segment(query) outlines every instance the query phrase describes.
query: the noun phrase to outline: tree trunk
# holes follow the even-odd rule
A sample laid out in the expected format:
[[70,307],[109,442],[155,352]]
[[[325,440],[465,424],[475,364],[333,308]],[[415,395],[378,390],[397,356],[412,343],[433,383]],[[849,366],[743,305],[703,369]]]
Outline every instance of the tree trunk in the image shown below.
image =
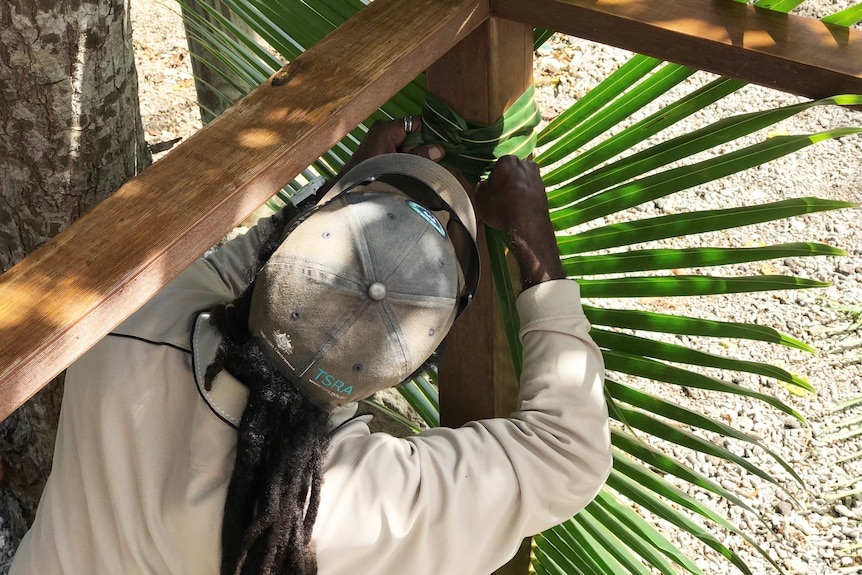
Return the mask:
[[[4,272],[150,163],[140,119],[128,7],[124,0],[3,0],[0,4],[0,264]],[[62,386],[55,381],[0,425],[0,573],[4,573],[22,535],[30,523],[50,467]]]

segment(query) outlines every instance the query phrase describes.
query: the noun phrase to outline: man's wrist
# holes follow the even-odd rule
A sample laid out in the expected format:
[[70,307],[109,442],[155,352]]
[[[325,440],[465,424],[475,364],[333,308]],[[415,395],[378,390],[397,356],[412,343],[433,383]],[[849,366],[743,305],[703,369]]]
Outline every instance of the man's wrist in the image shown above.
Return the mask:
[[530,227],[526,233],[511,231],[507,234],[521,274],[521,285],[522,291],[542,282],[559,279],[565,279],[566,275],[559,254],[555,237],[549,223],[547,231]]

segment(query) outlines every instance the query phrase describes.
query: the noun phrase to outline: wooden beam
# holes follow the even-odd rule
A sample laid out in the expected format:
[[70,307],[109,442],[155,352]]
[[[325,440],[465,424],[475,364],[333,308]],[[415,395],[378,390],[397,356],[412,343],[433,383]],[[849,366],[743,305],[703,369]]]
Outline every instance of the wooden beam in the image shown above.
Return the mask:
[[[498,416],[508,416],[515,405],[518,388],[497,302],[483,230],[480,225],[479,238],[482,272],[478,291],[470,307],[456,323],[445,342],[439,370],[439,387],[442,425],[457,427],[469,421]],[[526,89],[533,82],[532,26],[492,17],[434,64],[426,73],[427,90],[441,98],[468,120],[484,124],[494,123]],[[528,571],[531,545],[527,539],[511,562],[497,571],[495,575],[524,575]]]
[[665,0],[654,2],[634,0],[491,0],[492,14],[715,73],[721,75],[816,99],[844,93],[862,93],[862,31],[829,25],[813,19],[788,15],[729,0]]
[[50,241],[0,277],[0,420],[9,414],[146,301],[240,221],[487,18],[487,3],[480,0],[377,0],[277,74],[280,86],[266,83]]
[[[509,415],[518,389],[511,358],[502,328],[485,242],[483,226],[480,226],[478,241],[482,258],[482,272],[478,291],[470,307],[456,323],[445,343],[440,366],[441,423],[448,426],[457,426],[469,421],[489,417]],[[532,82],[532,30],[530,26],[493,17],[434,64],[426,73],[427,90],[441,98],[467,120],[483,124],[490,124],[496,121]]]

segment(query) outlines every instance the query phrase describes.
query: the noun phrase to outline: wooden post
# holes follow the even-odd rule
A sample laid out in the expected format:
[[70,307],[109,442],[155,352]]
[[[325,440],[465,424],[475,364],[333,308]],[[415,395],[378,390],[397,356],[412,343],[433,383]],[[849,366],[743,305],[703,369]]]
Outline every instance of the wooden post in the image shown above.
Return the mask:
[[[482,273],[478,292],[470,307],[456,323],[446,340],[439,368],[441,424],[456,427],[472,420],[508,415],[514,406],[517,395],[517,383],[497,304],[483,230],[481,225],[478,239],[482,260]],[[496,121],[532,82],[533,35],[531,26],[497,18],[490,18],[433,65],[426,73],[427,90],[439,96],[469,121],[490,124]],[[530,546],[528,539],[511,562],[497,571],[498,575],[524,575],[528,571]]]
[[[501,326],[483,232],[481,225],[478,239],[482,257],[482,275],[478,292],[469,309],[456,323],[445,343],[440,369],[441,420],[444,425],[456,426],[475,419],[508,415],[513,405],[517,386],[509,352]],[[532,82],[532,27],[492,17],[435,63],[426,73],[427,90],[439,96],[467,120],[487,124],[495,122]]]

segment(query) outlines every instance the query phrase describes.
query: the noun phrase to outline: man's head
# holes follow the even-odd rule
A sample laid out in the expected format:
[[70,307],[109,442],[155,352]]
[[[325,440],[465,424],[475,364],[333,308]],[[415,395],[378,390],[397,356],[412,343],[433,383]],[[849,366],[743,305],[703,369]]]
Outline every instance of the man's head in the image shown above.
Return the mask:
[[401,383],[433,353],[475,290],[478,279],[478,255],[475,243],[476,223],[472,205],[464,189],[448,171],[427,159],[405,154],[387,154],[361,162],[338,181],[313,214],[303,220],[289,234],[257,276],[251,299],[249,329],[271,361],[313,402],[326,409],[363,399],[375,392]]

